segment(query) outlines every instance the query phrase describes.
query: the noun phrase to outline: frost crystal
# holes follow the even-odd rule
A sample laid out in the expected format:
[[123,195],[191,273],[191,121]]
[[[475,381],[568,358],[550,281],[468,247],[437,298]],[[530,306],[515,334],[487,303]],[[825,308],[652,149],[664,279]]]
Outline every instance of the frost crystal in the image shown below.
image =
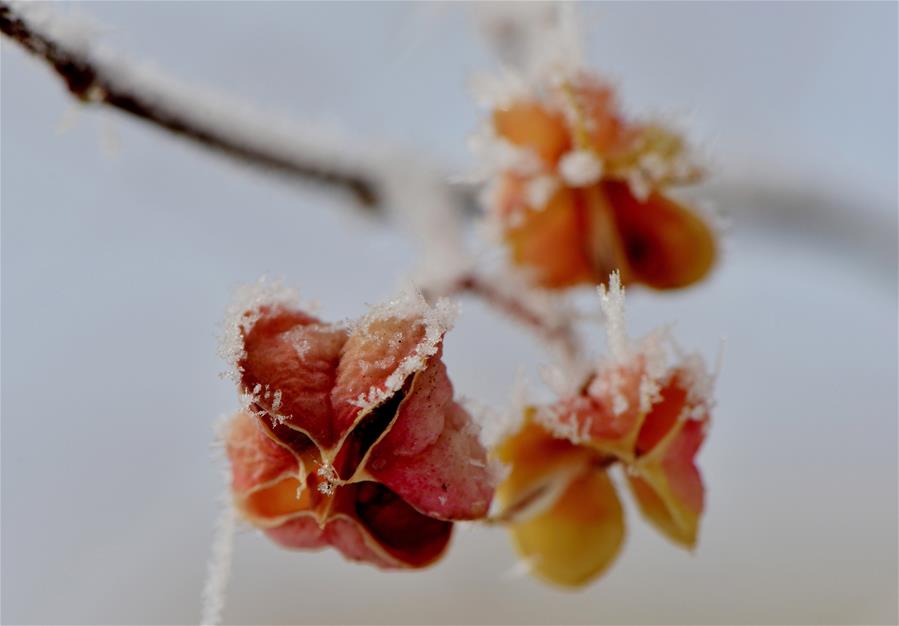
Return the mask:
[[603,172],[603,164],[591,150],[575,150],[563,155],[559,163],[559,172],[566,183],[573,187],[585,187],[593,184],[600,180]]
[[576,394],[582,382],[577,376],[571,376],[572,372],[566,370],[554,364],[540,366],[539,372],[541,380],[559,397],[568,397]]
[[29,26],[34,32],[45,33],[50,40],[63,42],[70,49],[80,54],[90,53],[92,43],[104,29],[98,22],[86,19],[82,16],[68,14],[63,20],[52,8],[50,4],[10,0],[9,5]]
[[311,344],[309,338],[306,336],[304,327],[299,327],[287,332],[286,336],[290,342],[297,356],[300,360],[304,360],[311,348]]
[[[401,361],[387,378],[382,387],[373,387],[366,393],[359,396],[352,404],[364,410],[375,407],[394,395],[403,385],[410,375],[423,369],[428,358],[436,353],[445,333],[452,328],[457,312],[457,307],[450,299],[442,298],[433,306],[429,305],[419,291],[406,290],[397,298],[386,303],[371,308],[358,324],[357,332],[365,332],[375,321],[389,319],[409,320],[410,324],[422,324],[424,328],[424,335],[410,355]],[[379,363],[374,365],[389,366],[395,357],[391,354],[387,358],[392,359],[390,363]],[[390,341],[402,339],[396,336]]]
[[206,578],[202,594],[202,608],[200,624],[206,626],[213,626],[220,623],[225,602],[227,587],[231,572],[235,531],[236,531],[236,513],[229,498],[224,504],[214,530],[211,554],[207,567]]
[[606,332],[611,353],[614,359],[625,359],[629,353],[629,341],[626,330],[624,290],[621,284],[619,272],[616,270],[609,275],[608,288],[604,285],[599,285],[600,304],[605,320]]
[[317,476],[323,480],[317,485],[317,490],[322,494],[328,496],[333,495],[336,486],[339,481],[339,477],[334,467],[325,461],[320,466],[316,473]]
[[689,354],[681,359],[680,366],[688,388],[687,404],[697,407],[711,408],[713,391],[716,377],[716,373],[708,371],[704,360],[700,354]]
[[528,205],[533,209],[538,210],[544,209],[552,196],[559,187],[559,181],[555,176],[549,175],[540,175],[531,179],[526,183],[525,192]]
[[532,149],[518,146],[497,134],[492,124],[484,124],[468,138],[468,146],[481,165],[481,170],[474,178],[483,180],[498,172],[511,171],[525,176],[537,174],[542,168],[541,159]]
[[239,286],[235,291],[232,301],[226,311],[219,343],[219,354],[228,364],[227,376],[236,382],[240,380],[240,360],[246,356],[244,346],[244,332],[253,326],[259,318],[261,307],[295,306],[299,300],[298,293],[295,289],[284,287],[280,280],[272,281],[263,275],[255,284]]
[[654,403],[659,400],[660,388],[659,381],[668,373],[668,352],[665,346],[666,341],[670,342],[671,335],[668,328],[663,327],[649,334],[640,341],[638,352],[643,360],[644,372],[641,378],[639,390],[641,411],[648,411]]
[[632,170],[627,172],[626,177],[626,181],[631,192],[636,198],[642,202],[647,200],[651,192],[650,182],[642,171],[638,170]]
[[571,76],[582,66],[581,34],[577,14],[572,3],[531,2],[527,3],[497,2],[493,3],[477,3],[476,9],[484,32],[506,66],[514,68],[515,74],[509,71],[503,79],[493,84],[482,81],[476,85],[478,99],[491,105],[500,105],[533,81],[544,80],[561,75]]
[[510,71],[506,71],[496,75],[481,73],[475,74],[469,82],[469,88],[477,103],[484,108],[505,108],[521,100],[526,99],[531,96],[531,89],[525,80],[520,74]]
[[[568,419],[563,419],[563,412],[569,410],[556,406],[542,406],[537,408],[533,416],[534,420],[557,438],[564,439],[576,444],[582,444],[590,440],[589,430],[592,424],[592,420],[585,420],[581,421]],[[573,402],[579,403],[584,400],[574,397]]]
[[271,405],[271,410],[273,413],[277,413],[281,405],[282,399],[282,393],[279,389],[273,393],[273,399]]
[[[499,412],[486,405],[468,397],[460,397],[459,401],[470,415],[472,419],[471,423],[473,428],[477,429],[477,438],[486,450],[497,446],[501,440],[517,428],[521,413],[516,414],[517,408],[509,411]],[[477,466],[480,462],[474,458],[470,464]],[[520,408],[523,410],[523,403]]]
[[539,561],[538,557],[529,557],[527,558],[521,558],[505,570],[500,575],[500,579],[507,581],[514,581],[525,577],[531,575]]
[[625,395],[623,390],[625,382],[624,377],[618,362],[614,361],[612,363],[600,368],[600,374],[595,377],[588,388],[588,394],[595,397],[612,397],[612,410],[615,415],[620,415],[627,411],[630,407],[630,403]]

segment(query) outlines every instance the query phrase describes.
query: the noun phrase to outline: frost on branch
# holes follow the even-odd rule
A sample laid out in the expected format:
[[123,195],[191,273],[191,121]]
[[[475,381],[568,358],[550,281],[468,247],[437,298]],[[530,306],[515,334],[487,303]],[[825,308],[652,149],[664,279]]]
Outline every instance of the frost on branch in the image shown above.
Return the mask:
[[204,626],[210,626],[221,623],[228,582],[230,577],[234,538],[236,530],[236,517],[234,509],[230,502],[223,504],[220,516],[216,523],[211,555],[207,567],[207,575],[202,594],[202,608],[200,624]]
[[104,105],[131,115],[239,161],[301,182],[323,185],[349,194],[363,208],[382,217],[392,216],[415,235],[442,233],[441,243],[434,255],[446,258],[456,253],[455,229],[468,199],[454,190],[427,157],[371,139],[365,140],[321,120],[297,121],[220,92],[175,79],[150,63],[140,62],[100,42],[103,28],[58,10],[50,4],[12,1],[1,4],[3,32],[31,53],[45,60],[63,80],[72,94],[85,104]]
[[600,299],[600,304],[604,317],[604,322],[610,350],[614,358],[622,359],[627,356],[629,348],[629,340],[627,335],[625,313],[624,289],[621,285],[619,272],[611,272],[608,287],[602,284],[598,287]]
[[627,336],[624,318],[624,292],[615,273],[599,291],[601,307],[606,318],[611,356],[598,362],[583,384],[572,386],[561,384],[562,377],[550,370],[549,378],[561,395],[553,404],[525,407],[523,424],[496,447],[498,458],[510,471],[498,488],[492,516],[507,523],[522,557],[533,563],[534,574],[564,586],[582,586],[603,572],[613,562],[622,544],[624,523],[617,492],[607,476],[607,467],[618,462],[626,467],[626,480],[644,517],[673,541],[689,548],[695,545],[705,492],[695,457],[705,437],[713,404],[711,395],[714,381],[699,354],[683,354],[665,328],[634,342]]
[[284,302],[281,292],[256,289],[231,310],[232,332],[240,344],[225,352],[235,357],[239,393],[250,399],[247,408],[234,416],[227,438],[235,505],[243,517],[283,545],[297,548],[336,547],[348,558],[387,567],[423,567],[439,558],[448,542],[453,521],[485,516],[492,496],[493,484],[477,431],[468,412],[453,399],[453,388],[441,359],[443,338],[453,323],[454,308],[443,300],[432,307],[414,292],[373,308],[361,320],[347,325],[330,325]]
[[[502,2],[480,3],[472,6],[479,25],[487,40],[504,66],[509,68],[522,78],[521,83],[579,68],[583,62],[582,35],[579,25],[579,17],[573,3],[536,1],[525,3]],[[508,94],[509,90],[502,90],[501,94]]]

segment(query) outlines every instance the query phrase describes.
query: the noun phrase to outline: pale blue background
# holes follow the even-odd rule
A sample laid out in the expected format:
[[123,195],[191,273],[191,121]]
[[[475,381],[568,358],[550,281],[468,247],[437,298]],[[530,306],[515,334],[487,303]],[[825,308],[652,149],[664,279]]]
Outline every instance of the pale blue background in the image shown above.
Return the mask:
[[[713,357],[721,335],[728,338],[713,431],[700,459],[710,495],[700,545],[693,556],[668,545],[629,510],[630,541],[607,577],[576,595],[507,575],[515,559],[501,531],[474,529],[459,534],[447,559],[426,573],[388,575],[343,561],[332,551],[312,554],[283,552],[253,532],[240,535],[226,615],[231,622],[812,623],[894,623],[897,619],[896,120],[896,4],[638,4],[590,5],[585,11],[591,62],[619,80],[624,101],[638,111],[680,111],[709,146],[721,175],[709,193],[733,216],[726,257],[711,281],[671,296],[635,291],[628,304],[635,333],[675,319],[681,341]],[[352,217],[331,195],[297,189],[217,158],[113,112],[80,110],[66,132],[57,130],[75,106],[46,68],[4,41],[2,52],[2,619],[5,623],[192,622],[196,619],[219,487],[218,466],[209,461],[213,420],[237,405],[232,387],[217,377],[216,327],[233,286],[266,273],[286,278],[334,318],[356,315],[388,293],[414,260],[413,246],[399,234]],[[465,89],[469,74],[494,65],[470,21],[470,7],[408,4],[90,3],[78,8],[108,24],[107,41],[178,75],[297,116],[338,119],[360,138],[387,137],[437,157],[458,173],[472,164],[463,140],[481,116]],[[505,401],[518,367],[548,360],[525,333],[466,300],[463,317],[446,344],[447,362],[458,392],[498,407]]]

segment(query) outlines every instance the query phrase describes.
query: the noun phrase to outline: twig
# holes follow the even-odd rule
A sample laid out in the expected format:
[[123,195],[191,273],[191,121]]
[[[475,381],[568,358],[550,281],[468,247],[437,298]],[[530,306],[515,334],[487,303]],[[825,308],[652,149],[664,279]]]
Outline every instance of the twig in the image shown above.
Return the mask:
[[545,70],[548,65],[559,63],[579,65],[582,55],[580,44],[582,38],[579,26],[583,18],[575,10],[575,2],[539,1],[525,3],[505,2],[473,4],[473,12],[485,40],[505,67],[523,75],[533,75]]
[[207,573],[202,595],[202,607],[200,625],[205,626],[214,626],[221,623],[225,602],[228,583],[230,578],[233,554],[234,540],[236,528],[236,513],[226,491],[221,512],[215,527],[210,557],[207,567]]
[[82,102],[107,105],[229,156],[264,169],[347,191],[363,206],[375,213],[381,213],[382,191],[379,181],[351,166],[328,162],[311,154],[303,155],[266,140],[255,140],[247,133],[243,136],[222,124],[213,116],[196,115],[158,91],[154,92],[141,83],[139,68],[115,67],[89,46],[79,46],[63,37],[54,37],[50,28],[39,20],[28,19],[30,8],[4,1],[0,5],[0,31],[30,52],[46,61],[64,81],[69,91]]
[[557,310],[551,315],[535,306],[521,295],[527,291],[526,285],[521,289],[503,288],[500,280],[491,280],[471,271],[461,276],[451,283],[440,295],[469,294],[479,298],[498,311],[533,331],[550,345],[558,350],[560,356],[573,365],[581,360],[580,344],[571,320],[564,316]]
[[[451,184],[418,155],[410,155],[392,150],[368,148],[357,140],[351,143],[335,135],[324,137],[319,129],[280,123],[264,115],[173,80],[124,59],[120,53],[104,50],[92,43],[84,29],[49,11],[46,6],[0,0],[0,29],[7,37],[44,61],[62,78],[70,92],[83,103],[106,105],[247,164],[307,182],[317,183],[350,193],[360,205],[381,218],[397,211],[402,217],[399,221],[421,239],[432,264],[445,267],[457,264],[453,257],[466,257],[458,225],[459,218],[478,212],[473,187]],[[529,305],[517,289],[503,289],[501,284],[470,273],[455,282],[447,293],[470,293],[529,328],[558,348],[563,356],[575,358],[579,351],[572,325]]]

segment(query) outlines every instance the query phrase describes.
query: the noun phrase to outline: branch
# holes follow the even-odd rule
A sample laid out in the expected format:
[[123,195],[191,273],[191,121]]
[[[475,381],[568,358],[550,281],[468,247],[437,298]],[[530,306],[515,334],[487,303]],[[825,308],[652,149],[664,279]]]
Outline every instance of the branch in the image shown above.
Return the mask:
[[497,311],[532,331],[555,349],[566,364],[576,367],[581,361],[582,357],[579,339],[575,331],[574,317],[559,303],[559,295],[542,297],[542,293],[524,283],[516,284],[512,275],[502,278],[489,278],[472,271],[459,276],[443,289],[428,290],[426,296],[433,299],[435,296],[469,294],[480,299]]
[[233,107],[226,111],[222,106],[192,92],[190,87],[154,76],[144,67],[130,66],[117,54],[102,51],[86,43],[76,27],[59,17],[47,13],[45,8],[3,1],[0,5],[0,29],[9,38],[37,57],[41,58],[62,78],[71,94],[83,102],[109,106],[245,163],[287,176],[349,192],[361,206],[376,214],[383,213],[384,192],[382,181],[347,159],[345,151],[329,154],[313,140],[301,141],[293,145],[283,137],[272,136],[270,123],[266,118],[249,120]]
[[[327,134],[318,126],[302,126],[191,86],[174,80],[144,65],[129,62],[121,53],[102,48],[90,41],[91,29],[55,14],[44,5],[0,0],[0,30],[11,40],[46,63],[63,79],[70,93],[84,103],[108,106],[244,163],[308,183],[315,183],[348,193],[372,214],[386,219],[392,212],[400,216],[396,223],[412,231],[421,242],[430,265],[446,268],[464,265],[468,255],[463,244],[459,219],[478,213],[475,189],[465,185],[452,185],[420,155],[366,145],[357,138],[350,140],[333,131]],[[571,321],[550,301],[536,305],[525,298],[532,290],[526,283],[511,285],[466,272],[439,296],[466,292],[482,299],[492,307],[528,327],[567,357],[576,357],[579,351]]]

